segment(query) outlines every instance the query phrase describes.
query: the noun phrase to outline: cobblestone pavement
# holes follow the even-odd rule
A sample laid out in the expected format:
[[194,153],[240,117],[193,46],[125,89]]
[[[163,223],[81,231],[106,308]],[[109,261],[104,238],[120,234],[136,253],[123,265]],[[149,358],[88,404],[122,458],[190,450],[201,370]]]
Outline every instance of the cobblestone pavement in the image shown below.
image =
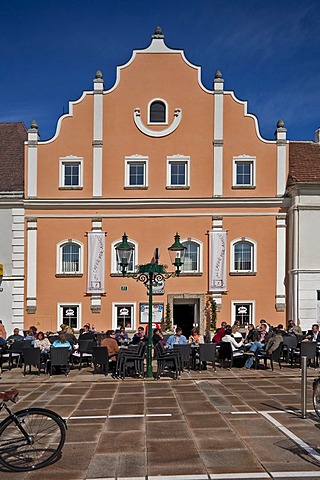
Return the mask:
[[311,395],[312,381],[319,373],[313,369],[308,369],[308,419],[302,419],[300,415],[301,399],[301,382],[299,369],[286,366],[280,371],[276,365],[274,372],[267,370],[218,369],[213,371],[183,373],[180,381],[163,378],[159,380],[115,380],[100,374],[93,375],[91,367],[71,370],[70,376],[56,375],[51,378],[44,374],[23,376],[19,368],[3,372],[0,384],[1,391],[14,385],[20,392],[19,401],[14,410],[30,406],[43,406],[54,410],[67,419],[68,426],[67,439],[61,459],[47,468],[24,474],[0,472],[1,480],[29,479],[82,480],[96,479],[165,480],[251,479],[272,478],[285,480],[290,478],[309,479],[320,478],[320,421],[311,409]]

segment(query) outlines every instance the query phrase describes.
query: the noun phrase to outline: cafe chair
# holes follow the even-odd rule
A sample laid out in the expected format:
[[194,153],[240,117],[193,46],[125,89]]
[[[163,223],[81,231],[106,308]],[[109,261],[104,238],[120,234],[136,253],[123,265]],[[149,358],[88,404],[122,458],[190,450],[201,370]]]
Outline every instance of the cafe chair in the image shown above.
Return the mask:
[[164,347],[160,341],[155,346],[155,357],[157,362],[157,366],[156,379],[160,378],[166,368],[173,372],[174,378],[177,379],[180,374],[180,356],[179,352],[175,352],[174,349],[168,350],[164,349]]
[[38,375],[40,375],[41,371],[41,364],[45,370],[45,363],[43,363],[41,356],[40,348],[29,347],[25,347],[23,350],[23,357],[24,367],[23,374],[25,377],[26,373],[27,366],[29,366],[29,374],[31,374],[32,366],[34,366],[38,371]]
[[16,341],[11,345],[9,350],[6,352],[2,354],[2,364],[4,361],[8,361],[9,371],[13,366],[13,362],[15,361],[17,362],[17,366],[22,366],[21,362],[22,360],[22,355],[24,346],[24,342],[23,340],[21,341]]
[[96,346],[96,342],[93,340],[80,340],[78,343],[78,350],[72,354],[72,361],[77,360],[79,363],[79,370],[80,368],[81,370],[83,361],[86,361],[87,365],[91,362],[93,350],[93,347]]
[[173,347],[173,351],[178,353],[179,357],[180,365],[180,370],[184,370],[186,368],[190,373],[191,363],[191,350],[192,352],[191,344],[184,344],[182,345],[174,345]]
[[68,376],[70,368],[69,359],[70,353],[68,348],[64,347],[58,347],[56,348],[51,348],[50,351],[50,356],[47,362],[47,372],[50,372],[50,378],[52,375],[54,366],[55,367],[60,367],[61,371],[66,375],[64,376]]
[[279,347],[270,354],[268,354],[265,352],[257,351],[255,357],[255,368],[257,369],[259,365],[259,362],[261,359],[264,360],[264,365],[266,369],[267,367],[267,363],[269,359],[271,369],[273,372],[274,368],[274,362],[277,362],[281,371],[282,368],[281,363],[281,359],[283,355],[283,343],[281,343]]
[[106,377],[108,375],[109,369],[109,358],[108,349],[105,347],[98,346],[94,346],[92,350],[92,362],[94,369],[93,373],[96,373],[97,369],[98,365]]
[[215,363],[216,361],[216,345],[212,343],[208,343],[206,344],[200,344],[199,347],[199,373],[201,372],[202,362],[208,362],[212,363],[213,372],[214,371],[216,371]]

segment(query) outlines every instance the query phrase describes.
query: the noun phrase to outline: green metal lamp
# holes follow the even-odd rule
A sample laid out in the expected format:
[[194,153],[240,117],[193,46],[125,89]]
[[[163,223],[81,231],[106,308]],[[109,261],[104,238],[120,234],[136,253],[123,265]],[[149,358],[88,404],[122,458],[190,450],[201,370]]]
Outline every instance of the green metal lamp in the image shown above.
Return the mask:
[[180,276],[181,270],[183,263],[185,254],[187,249],[180,241],[180,236],[177,232],[174,238],[174,242],[168,249],[172,264],[176,267],[176,271],[175,272],[176,276]]
[[122,237],[122,242],[115,248],[117,256],[117,260],[120,267],[121,267],[121,271],[123,276],[127,273],[128,265],[129,267],[131,261],[134,249],[134,246],[128,242],[128,237],[125,232]]

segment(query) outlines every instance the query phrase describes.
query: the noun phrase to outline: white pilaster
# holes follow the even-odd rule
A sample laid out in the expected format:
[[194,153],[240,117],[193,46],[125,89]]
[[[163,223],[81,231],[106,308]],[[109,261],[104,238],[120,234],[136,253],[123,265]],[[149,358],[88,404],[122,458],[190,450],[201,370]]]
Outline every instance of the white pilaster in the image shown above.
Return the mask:
[[223,196],[223,108],[224,104],[223,89],[223,80],[221,72],[217,70],[214,80],[214,137],[213,144],[214,148],[213,169],[213,196]]
[[276,137],[277,149],[277,196],[283,196],[285,192],[286,188],[287,176],[288,172],[287,171],[287,145],[286,134],[287,130],[284,126],[284,122],[280,119],[277,124],[277,129],[275,133]]
[[28,149],[27,172],[27,188],[26,197],[33,198],[37,197],[37,153],[39,137],[38,128],[37,122],[33,121],[28,131],[28,136],[27,145]]
[[94,99],[93,128],[93,197],[102,197],[102,166],[103,144],[103,90],[104,84],[101,71],[97,71],[96,76],[94,80]]
[[286,215],[278,215],[276,220],[277,236],[277,262],[276,295],[275,302],[277,311],[284,311],[286,306],[285,289],[286,262]]
[[12,277],[13,281],[12,300],[12,325],[13,327],[23,328],[24,312],[24,216],[25,210],[22,208],[13,208],[12,211]]
[[27,313],[35,313],[37,304],[36,301],[37,287],[36,283],[37,279],[37,220],[34,218],[29,218],[27,221]]

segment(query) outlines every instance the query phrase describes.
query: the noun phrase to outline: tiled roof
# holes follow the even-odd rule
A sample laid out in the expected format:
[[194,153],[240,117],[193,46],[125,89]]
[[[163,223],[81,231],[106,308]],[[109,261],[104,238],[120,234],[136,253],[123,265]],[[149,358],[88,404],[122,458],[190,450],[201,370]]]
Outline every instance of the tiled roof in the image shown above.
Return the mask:
[[24,141],[27,140],[27,131],[24,123],[20,122],[0,123],[0,192],[9,192],[24,191]]
[[307,183],[320,183],[320,144],[312,142],[290,142],[289,147],[289,184],[298,182]]

